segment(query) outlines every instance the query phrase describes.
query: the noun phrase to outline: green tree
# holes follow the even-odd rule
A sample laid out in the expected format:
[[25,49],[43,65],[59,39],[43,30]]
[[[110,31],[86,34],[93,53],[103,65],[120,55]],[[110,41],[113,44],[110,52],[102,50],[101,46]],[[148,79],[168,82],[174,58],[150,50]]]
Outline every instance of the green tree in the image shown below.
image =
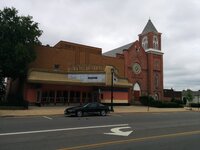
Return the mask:
[[0,70],[0,101],[2,101],[4,99],[5,95],[5,90],[4,77],[3,79],[2,75]]
[[[30,16],[20,16],[18,15],[18,11],[14,8],[5,8],[2,10],[0,10],[0,69],[3,78],[8,77],[14,80],[19,78],[20,82],[25,76],[27,72],[28,64],[33,61],[36,57],[36,55],[34,51],[34,46],[41,44],[38,38],[41,36],[42,32],[39,28],[37,23],[32,21],[32,17]],[[22,95],[22,90],[21,92],[21,97]],[[19,83],[21,83],[22,86],[22,82]]]
[[191,107],[191,103],[194,97],[191,90],[189,88],[186,92],[186,98],[188,102],[190,107]]

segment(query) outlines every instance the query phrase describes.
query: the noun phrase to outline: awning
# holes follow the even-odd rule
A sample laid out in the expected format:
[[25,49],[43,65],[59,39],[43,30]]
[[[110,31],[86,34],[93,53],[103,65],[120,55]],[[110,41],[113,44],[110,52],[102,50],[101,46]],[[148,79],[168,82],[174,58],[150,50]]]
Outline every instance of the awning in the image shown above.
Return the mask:
[[80,81],[71,79],[68,79],[66,74],[62,73],[51,72],[41,71],[34,70],[30,70],[28,74],[28,79],[27,77],[28,82],[35,83],[48,83],[53,84],[51,83],[58,84],[62,84],[77,83],[77,84],[81,82]]
[[129,83],[127,79],[118,79],[118,81],[116,82],[114,82],[114,86],[121,87],[132,87],[132,83]]
[[[28,73],[27,82],[32,83],[40,83],[51,84],[68,85],[73,85],[90,86],[112,86],[107,84],[106,83],[108,78],[107,75],[109,75],[105,72],[106,73],[101,73],[102,76],[105,76],[105,80],[98,82],[94,80],[94,82],[86,82],[80,79],[78,79],[68,78],[70,77],[68,72],[62,72],[54,71],[31,69]],[[119,77],[117,81],[114,81],[113,86],[115,87],[119,87],[128,88],[132,86],[132,84],[127,81],[129,80],[125,79],[121,79]],[[88,75],[88,78],[90,78],[88,74],[86,72],[83,76],[85,77],[84,75]],[[82,72],[81,74],[77,73],[77,75],[81,76]],[[99,75],[97,72],[97,76]],[[109,82],[111,82],[110,80]]]

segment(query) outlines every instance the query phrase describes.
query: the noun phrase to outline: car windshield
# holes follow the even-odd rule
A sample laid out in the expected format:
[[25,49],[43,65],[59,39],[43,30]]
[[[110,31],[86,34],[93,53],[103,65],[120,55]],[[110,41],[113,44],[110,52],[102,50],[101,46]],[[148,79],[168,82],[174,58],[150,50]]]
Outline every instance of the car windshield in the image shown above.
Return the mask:
[[82,107],[85,107],[83,108],[88,107],[94,108],[99,106],[99,104],[94,102],[95,103],[88,103],[83,105]]

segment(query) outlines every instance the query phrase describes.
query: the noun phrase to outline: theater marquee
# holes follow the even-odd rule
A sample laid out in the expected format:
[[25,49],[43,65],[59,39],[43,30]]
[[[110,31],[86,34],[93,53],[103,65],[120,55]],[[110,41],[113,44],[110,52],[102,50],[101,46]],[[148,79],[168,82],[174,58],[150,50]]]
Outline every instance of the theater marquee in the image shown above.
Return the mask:
[[105,83],[105,74],[67,74],[67,76],[69,79],[73,79],[78,80],[85,83]]
[[68,71],[104,71],[105,67],[106,66],[100,65],[88,65],[82,64],[84,65],[74,65],[68,68]]

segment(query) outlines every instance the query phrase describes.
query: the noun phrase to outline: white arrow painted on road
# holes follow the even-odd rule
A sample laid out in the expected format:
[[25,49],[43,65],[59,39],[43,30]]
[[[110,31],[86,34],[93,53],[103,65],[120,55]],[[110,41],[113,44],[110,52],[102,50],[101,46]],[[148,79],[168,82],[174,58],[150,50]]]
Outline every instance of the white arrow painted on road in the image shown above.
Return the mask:
[[15,135],[27,134],[40,133],[56,132],[61,131],[65,131],[80,130],[89,129],[104,128],[112,127],[121,126],[126,126],[129,124],[111,124],[113,125],[109,125],[93,126],[77,127],[72,128],[68,128],[54,129],[44,130],[28,131],[20,132],[4,133],[0,133],[0,136]]
[[118,128],[113,128],[111,129],[112,133],[105,133],[103,134],[113,135],[124,136],[128,136],[134,131],[121,131],[121,129],[127,129],[132,127],[116,127]]

